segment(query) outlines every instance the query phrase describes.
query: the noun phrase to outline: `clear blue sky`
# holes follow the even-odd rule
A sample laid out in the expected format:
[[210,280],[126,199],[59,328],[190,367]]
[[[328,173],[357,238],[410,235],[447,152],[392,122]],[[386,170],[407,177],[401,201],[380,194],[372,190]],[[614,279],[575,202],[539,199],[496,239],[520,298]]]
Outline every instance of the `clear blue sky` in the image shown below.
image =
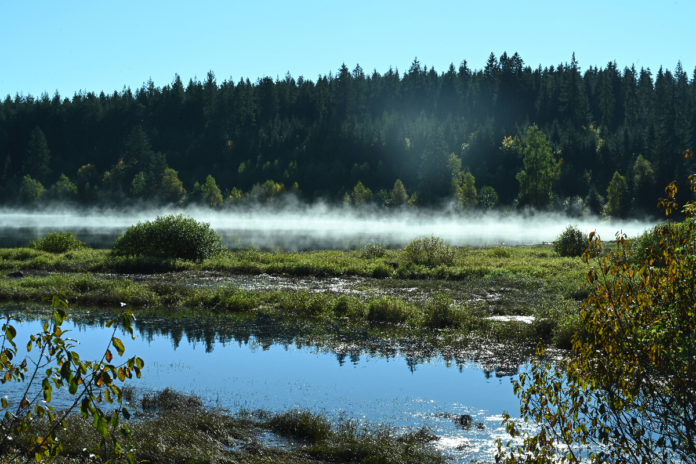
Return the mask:
[[66,97],[79,90],[114,92],[128,86],[135,89],[150,78],[159,86],[169,83],[177,72],[185,81],[213,70],[218,80],[283,76],[287,72],[315,80],[317,75],[335,72],[344,61],[352,69],[357,62],[367,71],[385,72],[390,65],[405,70],[415,58],[440,72],[466,58],[472,68],[481,69],[490,53],[518,52],[531,67],[568,62],[574,51],[583,70],[592,65],[603,66],[613,59],[621,66],[650,67],[655,74],[660,65],[673,70],[679,59],[691,78],[696,64],[696,27],[696,2],[683,0],[650,1],[566,0],[524,2],[519,0],[339,1],[326,0],[206,1],[81,1],[28,0],[2,2],[0,8],[0,96],[19,93],[37,95],[58,91]]

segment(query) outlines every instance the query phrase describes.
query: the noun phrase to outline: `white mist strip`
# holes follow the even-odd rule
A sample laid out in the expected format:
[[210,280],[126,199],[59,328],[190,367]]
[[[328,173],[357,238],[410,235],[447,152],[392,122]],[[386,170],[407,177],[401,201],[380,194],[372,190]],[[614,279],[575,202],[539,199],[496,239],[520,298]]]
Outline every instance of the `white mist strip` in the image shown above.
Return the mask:
[[294,240],[298,239],[309,245],[314,240],[327,242],[356,239],[363,241],[369,239],[395,245],[404,244],[417,237],[438,236],[451,245],[468,246],[534,244],[553,241],[571,223],[586,233],[596,231],[603,240],[612,240],[619,229],[633,237],[654,225],[655,221],[632,221],[609,222],[596,218],[571,218],[555,213],[509,213],[495,212],[466,214],[455,212],[449,208],[433,211],[414,211],[408,209],[393,211],[367,207],[363,209],[332,207],[320,203],[313,205],[293,204],[284,209],[263,207],[215,210],[203,207],[117,210],[92,210],[58,209],[34,212],[16,209],[0,209],[0,229],[32,228],[43,231],[58,230],[90,230],[101,233],[120,232],[137,222],[154,219],[159,215],[182,213],[201,221],[210,223],[212,228],[224,236],[237,235],[245,239],[252,237],[251,243],[260,247],[269,238]]

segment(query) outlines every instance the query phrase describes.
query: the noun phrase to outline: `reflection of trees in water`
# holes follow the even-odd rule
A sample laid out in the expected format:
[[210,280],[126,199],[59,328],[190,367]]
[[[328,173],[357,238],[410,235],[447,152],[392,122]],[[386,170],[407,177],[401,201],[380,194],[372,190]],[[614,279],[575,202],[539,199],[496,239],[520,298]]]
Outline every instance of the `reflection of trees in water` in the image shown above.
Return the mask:
[[[535,350],[534,346],[511,343],[496,343],[479,336],[466,337],[459,334],[436,333],[426,330],[410,331],[403,328],[379,326],[379,330],[372,330],[367,325],[351,326],[343,324],[318,325],[296,319],[285,320],[260,313],[253,315],[221,315],[202,311],[198,313],[189,312],[163,316],[159,314],[137,314],[136,329],[139,337],[151,343],[160,336],[170,338],[174,351],[180,346],[183,340],[194,346],[202,343],[207,353],[213,352],[217,345],[226,346],[233,343],[267,351],[273,345],[297,349],[308,348],[318,353],[334,353],[340,366],[348,362],[354,365],[358,364],[361,356],[389,358],[403,357],[410,372],[417,370],[418,366],[434,359],[442,359],[448,368],[455,367],[461,371],[470,365],[479,366],[487,378],[517,375],[520,366],[526,363]],[[73,311],[73,322],[79,331],[86,331],[93,327],[101,327],[114,315],[99,311],[87,312]],[[28,320],[46,317],[45,311],[22,312],[22,318]]]

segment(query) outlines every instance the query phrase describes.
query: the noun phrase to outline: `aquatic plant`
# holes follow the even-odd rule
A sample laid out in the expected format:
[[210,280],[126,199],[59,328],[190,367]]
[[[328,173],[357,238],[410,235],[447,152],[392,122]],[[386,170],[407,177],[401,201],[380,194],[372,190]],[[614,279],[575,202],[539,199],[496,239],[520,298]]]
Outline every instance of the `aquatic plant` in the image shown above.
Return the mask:
[[123,235],[117,238],[112,249],[112,254],[118,256],[134,256],[138,255],[199,261],[219,254],[227,250],[220,238],[210,227],[209,223],[202,223],[181,214],[177,215],[159,216],[153,221],[140,222],[136,225],[129,227]]
[[31,247],[35,249],[52,253],[64,253],[68,251],[79,249],[85,247],[85,243],[78,240],[73,232],[52,232],[39,239],[31,242]]

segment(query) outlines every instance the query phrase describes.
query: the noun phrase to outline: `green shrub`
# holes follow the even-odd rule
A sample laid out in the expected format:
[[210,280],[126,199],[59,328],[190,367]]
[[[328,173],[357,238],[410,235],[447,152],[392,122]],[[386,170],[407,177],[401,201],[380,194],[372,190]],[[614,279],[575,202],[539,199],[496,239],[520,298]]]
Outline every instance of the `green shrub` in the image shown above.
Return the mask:
[[501,247],[497,247],[489,250],[488,254],[492,257],[501,258],[508,258],[512,257],[512,252],[509,248]]
[[653,265],[661,267],[664,266],[664,256],[659,253],[660,245],[663,235],[670,227],[679,228],[684,228],[680,224],[676,224],[667,222],[664,222],[644,231],[641,235],[629,240],[630,251],[633,253],[631,260],[634,264],[642,264],[653,260]]
[[407,261],[417,264],[433,267],[441,265],[452,265],[454,262],[455,253],[454,249],[445,243],[442,239],[435,237],[426,237],[411,241],[404,250]]
[[382,263],[379,264],[373,268],[372,274],[371,274],[373,278],[379,278],[377,279],[387,278],[391,276],[392,274],[392,269],[388,266]]
[[570,224],[559,236],[554,243],[554,251],[560,255],[566,257],[574,257],[581,256],[587,247],[587,239],[583,233],[576,227]]
[[42,238],[31,242],[31,247],[38,250],[54,253],[62,253],[84,247],[85,243],[79,241],[76,237],[74,233],[70,232],[60,233],[62,232],[51,232]]
[[445,328],[454,325],[455,321],[454,317],[455,313],[451,307],[452,301],[447,295],[436,295],[433,299],[427,302],[424,308],[425,322],[426,325],[433,328]]
[[366,305],[358,298],[345,295],[341,295],[336,301],[333,310],[336,316],[341,317],[346,317],[351,320],[362,320],[366,317],[367,311]]
[[385,297],[370,302],[367,316],[368,320],[373,321],[380,322],[401,323],[405,322],[414,315],[415,310],[416,309],[395,298]]
[[360,252],[360,256],[365,259],[374,259],[383,257],[386,253],[386,247],[379,243],[368,243]]
[[227,250],[220,238],[210,227],[208,223],[201,223],[180,214],[157,217],[153,222],[147,221],[129,227],[125,233],[117,238],[112,251],[116,255],[135,255],[154,256],[164,258],[176,258],[188,260],[202,260],[219,254]]

